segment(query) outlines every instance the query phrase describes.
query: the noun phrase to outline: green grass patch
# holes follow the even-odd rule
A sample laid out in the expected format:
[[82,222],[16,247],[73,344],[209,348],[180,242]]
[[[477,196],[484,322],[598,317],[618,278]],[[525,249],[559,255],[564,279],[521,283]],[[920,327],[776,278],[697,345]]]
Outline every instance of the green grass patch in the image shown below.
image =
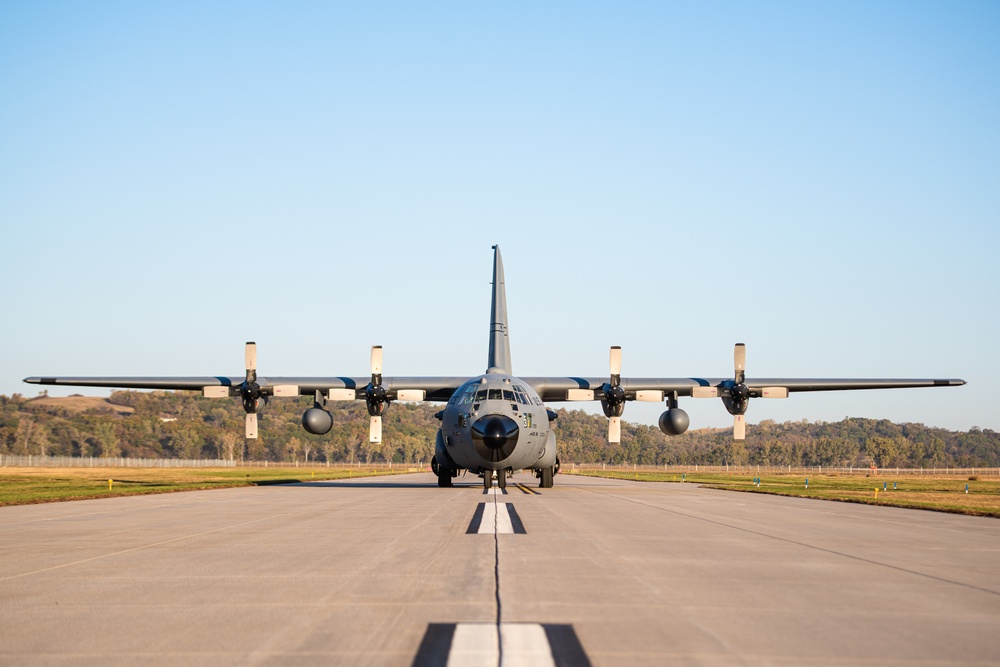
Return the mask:
[[[564,471],[574,474],[635,481],[693,483],[716,489],[790,496],[941,511],[974,515],[1000,517],[1000,478],[969,480],[964,477],[944,476],[880,475],[876,476],[839,474],[809,476],[784,474],[758,475],[738,473],[697,473],[605,471],[595,470]],[[755,478],[760,480],[759,486],[754,482]]]
[[408,468],[387,469],[359,467],[303,468],[287,467],[241,468],[0,468],[0,506],[195,490],[367,477],[415,472],[422,469]]

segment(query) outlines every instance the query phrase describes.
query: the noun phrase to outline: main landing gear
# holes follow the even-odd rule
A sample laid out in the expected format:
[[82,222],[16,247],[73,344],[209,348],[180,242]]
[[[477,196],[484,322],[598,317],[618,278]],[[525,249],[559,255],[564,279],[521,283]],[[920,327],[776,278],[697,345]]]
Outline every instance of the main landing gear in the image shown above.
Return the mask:
[[[500,470],[495,473],[497,476],[497,486],[501,491],[506,489],[507,475],[505,470]],[[494,471],[485,470],[483,474],[484,490],[489,491],[492,487]]]
[[539,470],[539,488],[549,489],[553,487],[553,480],[555,469],[554,467],[547,467]]

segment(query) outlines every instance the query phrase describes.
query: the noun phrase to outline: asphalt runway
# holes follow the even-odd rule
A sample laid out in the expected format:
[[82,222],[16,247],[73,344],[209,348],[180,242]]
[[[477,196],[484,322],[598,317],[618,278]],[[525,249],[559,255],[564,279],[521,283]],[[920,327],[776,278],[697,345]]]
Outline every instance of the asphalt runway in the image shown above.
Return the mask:
[[0,508],[0,665],[474,665],[1000,665],[1000,520],[702,489],[690,484],[654,484],[558,475],[554,489],[537,490],[537,481],[523,473],[513,477],[505,495],[484,494],[476,477],[453,489],[439,489],[432,474],[197,492]]

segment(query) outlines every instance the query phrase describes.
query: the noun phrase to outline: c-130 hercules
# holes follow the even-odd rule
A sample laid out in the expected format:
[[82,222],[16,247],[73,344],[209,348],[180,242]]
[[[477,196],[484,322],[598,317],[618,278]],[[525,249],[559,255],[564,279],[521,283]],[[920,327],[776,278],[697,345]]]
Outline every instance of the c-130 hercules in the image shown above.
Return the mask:
[[546,402],[599,400],[609,421],[608,442],[620,443],[621,419],[627,400],[665,402],[666,409],[659,418],[659,427],[666,435],[680,435],[690,426],[688,414],[678,407],[678,397],[719,398],[734,417],[734,439],[745,439],[745,415],[750,398],[787,398],[790,392],[958,386],[966,383],[958,379],[746,379],[745,374],[745,345],[735,344],[733,378],[622,378],[621,373],[621,347],[610,347],[610,378],[548,377],[516,377],[512,375],[503,266],[499,246],[494,247],[489,353],[486,373],[473,377],[382,377],[382,346],[371,348],[371,377],[257,377],[255,344],[246,342],[246,377],[29,377],[23,381],[34,384],[170,390],[199,390],[207,397],[240,396],[246,413],[246,438],[257,438],[257,415],[270,397],[314,395],[314,406],[306,410],[301,421],[306,431],[316,435],[328,434],[333,424],[332,415],[325,408],[327,401],[365,400],[370,416],[370,441],[381,442],[381,418],[392,401],[447,401],[446,407],[435,416],[443,422],[437,433],[432,468],[441,487],[448,487],[462,469],[481,475],[489,488],[495,474],[499,488],[505,488],[507,474],[520,469],[533,470],[543,488],[551,488],[559,466],[553,422],[557,415],[545,407]]

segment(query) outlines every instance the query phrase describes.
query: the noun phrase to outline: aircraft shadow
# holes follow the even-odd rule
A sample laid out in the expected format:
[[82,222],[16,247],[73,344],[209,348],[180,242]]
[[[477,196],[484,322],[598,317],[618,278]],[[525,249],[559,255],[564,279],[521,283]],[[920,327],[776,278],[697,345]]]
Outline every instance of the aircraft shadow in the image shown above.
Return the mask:
[[[436,481],[429,483],[400,482],[396,481],[379,483],[374,481],[317,481],[299,480],[281,485],[284,486],[304,487],[313,488],[382,488],[386,489],[399,488],[438,488]],[[482,491],[482,481],[474,484],[454,484],[453,488],[474,488]]]

